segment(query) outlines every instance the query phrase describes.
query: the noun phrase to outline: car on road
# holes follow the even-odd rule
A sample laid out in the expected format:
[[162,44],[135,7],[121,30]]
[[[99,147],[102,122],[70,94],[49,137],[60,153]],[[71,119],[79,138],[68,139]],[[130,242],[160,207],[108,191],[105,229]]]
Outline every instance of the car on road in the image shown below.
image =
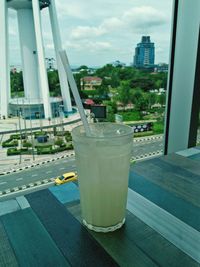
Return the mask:
[[55,183],[56,185],[60,185],[71,181],[76,181],[77,179],[77,174],[74,172],[69,172],[67,173],[62,174],[64,175],[59,176],[55,179]]

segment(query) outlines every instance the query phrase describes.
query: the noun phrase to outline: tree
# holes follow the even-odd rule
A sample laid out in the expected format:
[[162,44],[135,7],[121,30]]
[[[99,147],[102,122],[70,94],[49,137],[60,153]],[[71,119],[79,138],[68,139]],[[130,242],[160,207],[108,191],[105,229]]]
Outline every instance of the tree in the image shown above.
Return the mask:
[[16,95],[16,93],[19,97],[20,96],[19,94],[24,91],[23,79],[22,70],[21,72],[17,72],[13,73],[13,72],[10,73],[11,85],[11,92]]
[[60,84],[59,80],[58,71],[56,70],[52,71],[50,71],[47,73],[48,77],[49,89],[52,95],[55,96],[59,96],[61,95]]
[[137,89],[132,91],[131,94],[131,100],[137,110],[142,111],[146,110],[148,106],[148,94],[146,93],[142,93],[144,92],[140,89],[142,88],[137,88]]
[[144,77],[143,75],[142,77],[140,77],[136,79],[132,79],[130,83],[131,88],[136,88],[138,87],[144,90],[145,91],[150,91],[148,90],[154,89],[154,83],[152,79],[151,79],[147,76]]
[[148,107],[150,110],[151,106],[155,104],[157,99],[157,95],[154,93],[148,93]]
[[166,102],[166,94],[162,93],[164,94],[160,94],[158,97],[158,102],[162,105],[160,106],[164,106]]
[[121,81],[120,88],[119,86],[117,93],[118,91],[118,97],[117,97],[119,101],[123,104],[124,107],[129,103],[130,99],[130,87],[128,82],[127,81],[123,81],[122,83]]
[[103,101],[103,104],[106,105],[107,111],[107,121],[112,122],[116,121],[115,120],[115,114],[117,111],[117,107],[116,102],[112,101]]

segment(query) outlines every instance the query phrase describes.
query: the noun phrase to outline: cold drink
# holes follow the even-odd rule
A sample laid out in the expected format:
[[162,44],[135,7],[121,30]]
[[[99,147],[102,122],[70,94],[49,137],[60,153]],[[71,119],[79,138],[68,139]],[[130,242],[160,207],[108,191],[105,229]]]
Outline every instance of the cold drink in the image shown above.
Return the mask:
[[115,229],[119,228],[124,224],[127,199],[129,169],[133,138],[133,133],[131,128],[122,124],[110,123],[95,123],[90,125],[92,136],[86,136],[83,126],[78,126],[72,130],[72,135],[75,151],[79,185],[80,189],[81,210],[82,214],[83,222],[89,229],[102,232],[114,231]]

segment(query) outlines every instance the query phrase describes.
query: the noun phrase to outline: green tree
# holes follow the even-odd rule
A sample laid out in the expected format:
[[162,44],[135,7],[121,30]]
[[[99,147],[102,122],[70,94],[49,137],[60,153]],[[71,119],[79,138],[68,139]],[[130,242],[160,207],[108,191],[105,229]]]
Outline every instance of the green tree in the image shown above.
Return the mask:
[[117,97],[119,102],[120,101],[123,105],[124,107],[129,103],[130,99],[130,89],[129,82],[125,81],[121,82],[119,87],[117,91],[118,95]]
[[148,105],[149,110],[153,104],[154,105],[156,103],[157,99],[157,95],[154,93],[147,93]]
[[59,80],[58,71],[56,70],[52,71],[49,71],[48,74],[47,72],[48,76],[49,89],[52,96],[59,96],[61,95],[60,84]]
[[166,94],[163,93],[158,96],[158,102],[162,105],[160,106],[164,106],[166,102]]
[[141,111],[143,111],[147,109],[148,107],[148,94],[146,93],[142,93],[144,92],[140,89],[142,88],[137,88],[137,89],[132,91],[131,94],[131,100],[134,105],[136,110]]
[[103,104],[106,105],[107,111],[107,121],[112,122],[116,121],[115,120],[115,114],[117,111],[117,107],[116,102],[112,101],[103,101]]
[[16,73],[11,72],[10,75],[11,87],[11,91],[12,95],[13,95],[17,96],[16,95],[20,96],[23,94],[20,94],[24,91],[23,78],[22,72],[14,72]]

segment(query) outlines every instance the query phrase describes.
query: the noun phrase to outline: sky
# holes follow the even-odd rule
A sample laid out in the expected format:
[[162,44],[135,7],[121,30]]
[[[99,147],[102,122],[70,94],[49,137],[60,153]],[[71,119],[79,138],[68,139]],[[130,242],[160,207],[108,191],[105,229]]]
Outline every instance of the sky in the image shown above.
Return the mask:
[[[85,1],[81,0],[55,0],[63,48],[67,51],[69,59],[71,65],[76,66],[86,65],[91,67],[95,65],[99,67],[118,60],[129,65],[133,62],[134,51],[136,46],[141,40],[141,35],[151,35],[151,41],[155,43],[155,63],[163,62],[168,63],[169,59],[169,53],[171,29],[172,0],[89,0]],[[9,9],[9,33],[10,63],[14,65],[21,65],[19,42],[16,12]],[[49,18],[48,10],[47,8],[42,11],[42,27],[45,51],[46,57],[55,57],[51,30]]]

